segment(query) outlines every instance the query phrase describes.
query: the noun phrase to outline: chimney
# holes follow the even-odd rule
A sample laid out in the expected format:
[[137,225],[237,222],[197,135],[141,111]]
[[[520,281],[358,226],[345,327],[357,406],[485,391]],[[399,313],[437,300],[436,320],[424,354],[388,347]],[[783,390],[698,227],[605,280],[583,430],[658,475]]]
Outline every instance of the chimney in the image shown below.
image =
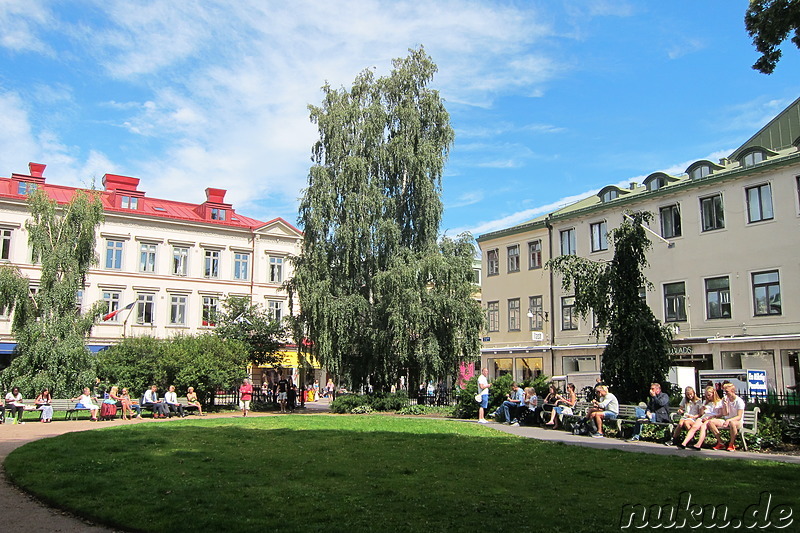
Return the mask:
[[731,161],[727,158],[721,158],[719,161],[721,166],[727,166],[730,162]]
[[45,168],[46,168],[46,164],[35,163],[33,162],[29,162],[29,172],[31,177],[43,177],[43,173]]
[[635,190],[635,189],[637,186],[638,185],[637,182],[632,181],[629,185],[630,190]]
[[208,203],[214,203],[223,204],[225,195],[227,191],[225,189],[207,188],[205,190]]

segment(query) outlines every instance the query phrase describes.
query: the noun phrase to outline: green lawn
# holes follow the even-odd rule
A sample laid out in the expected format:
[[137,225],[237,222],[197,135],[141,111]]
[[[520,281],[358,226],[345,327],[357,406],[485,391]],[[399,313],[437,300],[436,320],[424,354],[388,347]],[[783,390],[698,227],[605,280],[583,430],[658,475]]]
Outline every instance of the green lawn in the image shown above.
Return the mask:
[[624,504],[666,504],[688,490],[698,504],[726,504],[735,516],[759,501],[761,491],[770,490],[774,504],[788,504],[799,512],[797,485],[800,474],[798,465],[736,460],[711,460],[698,457],[666,457],[582,448],[518,438],[476,424],[454,421],[373,416],[291,416],[219,419],[189,419],[169,424],[142,424],[74,433],[31,443],[12,452],[5,462],[6,473],[13,481],[49,503],[110,526],[154,532],[199,531],[403,531],[566,531],[618,531]]

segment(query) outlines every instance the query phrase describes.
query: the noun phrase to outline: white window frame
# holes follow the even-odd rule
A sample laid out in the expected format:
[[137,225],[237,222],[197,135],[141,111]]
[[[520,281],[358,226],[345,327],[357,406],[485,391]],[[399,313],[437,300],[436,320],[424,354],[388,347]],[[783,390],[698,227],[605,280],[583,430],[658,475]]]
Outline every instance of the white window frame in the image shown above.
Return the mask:
[[590,224],[591,246],[591,252],[599,252],[608,250],[608,240],[607,221],[603,220],[595,223]]
[[172,294],[170,297],[170,315],[169,322],[171,326],[184,326],[187,324],[188,296],[184,294]]
[[171,271],[172,275],[184,277],[188,276],[189,256],[189,248],[184,246],[173,246],[172,257],[172,266]]
[[204,249],[204,268],[203,273],[205,278],[210,279],[219,279],[220,275],[220,259],[221,255],[220,250],[212,249]]
[[241,280],[245,281],[250,279],[249,275],[251,255],[249,252],[234,252],[234,264],[233,268],[234,274],[233,278],[236,280]]

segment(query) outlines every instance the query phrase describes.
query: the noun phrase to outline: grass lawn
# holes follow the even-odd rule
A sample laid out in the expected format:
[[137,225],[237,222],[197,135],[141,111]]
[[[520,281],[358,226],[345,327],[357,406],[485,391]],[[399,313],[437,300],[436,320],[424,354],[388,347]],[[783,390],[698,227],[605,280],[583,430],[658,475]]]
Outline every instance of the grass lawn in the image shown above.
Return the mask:
[[290,415],[277,417],[214,419],[189,419],[167,424],[143,424],[68,434],[27,444],[11,453],[4,464],[8,478],[45,501],[90,519],[123,529],[160,532],[195,531],[399,531],[547,531],[584,532],[618,531],[624,504],[664,504],[677,501],[681,492],[689,491],[697,504],[726,504],[733,516],[739,516],[749,505],[758,503],[761,491],[770,491],[774,504],[786,504],[800,512],[797,482],[800,477],[800,465],[735,460],[711,460],[698,457],[666,457],[582,448],[515,437],[475,424],[453,421],[375,416]]

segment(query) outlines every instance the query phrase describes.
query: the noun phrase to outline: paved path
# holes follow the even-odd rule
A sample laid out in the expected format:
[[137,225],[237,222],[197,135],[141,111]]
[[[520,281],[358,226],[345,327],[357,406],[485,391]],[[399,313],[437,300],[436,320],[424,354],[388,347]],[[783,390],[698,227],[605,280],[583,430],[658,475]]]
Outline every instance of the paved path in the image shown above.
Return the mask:
[[[486,426],[508,433],[540,440],[601,449],[612,449],[630,452],[647,453],[659,455],[672,455],[722,459],[760,460],[800,464],[800,456],[751,452],[746,452],[738,450],[734,452],[720,451],[705,449],[701,451],[681,450],[676,447],[653,442],[627,442],[623,440],[614,438],[606,438],[598,439],[587,436],[576,436],[561,430],[544,429],[540,427],[514,426],[491,422]],[[478,423],[473,420],[469,422]]]
[[[8,483],[3,475],[0,479],[0,501],[3,505],[2,531],[18,531],[28,533],[59,533],[108,532],[113,530],[88,523],[67,513],[45,506],[30,496]],[[574,435],[558,430],[549,430],[537,427],[515,427],[502,424],[490,423],[487,427],[517,435],[540,440],[601,449],[614,449],[631,452],[716,458],[775,461],[779,462],[800,464],[800,456],[743,452],[720,452],[708,450],[693,452],[650,442],[630,443],[615,439],[597,439]],[[75,431],[85,431],[98,428],[146,423],[180,423],[175,420],[154,420],[148,419],[128,421],[117,420],[105,422],[75,421],[57,421],[47,425],[32,421],[22,425],[0,424],[0,464],[12,450],[26,443]],[[328,413],[328,401],[307,403],[305,413]],[[238,415],[227,414],[211,415],[207,418],[229,418]],[[252,416],[274,416],[274,413],[256,414]],[[464,423],[478,423],[473,420]],[[8,502],[18,502],[10,506]]]

